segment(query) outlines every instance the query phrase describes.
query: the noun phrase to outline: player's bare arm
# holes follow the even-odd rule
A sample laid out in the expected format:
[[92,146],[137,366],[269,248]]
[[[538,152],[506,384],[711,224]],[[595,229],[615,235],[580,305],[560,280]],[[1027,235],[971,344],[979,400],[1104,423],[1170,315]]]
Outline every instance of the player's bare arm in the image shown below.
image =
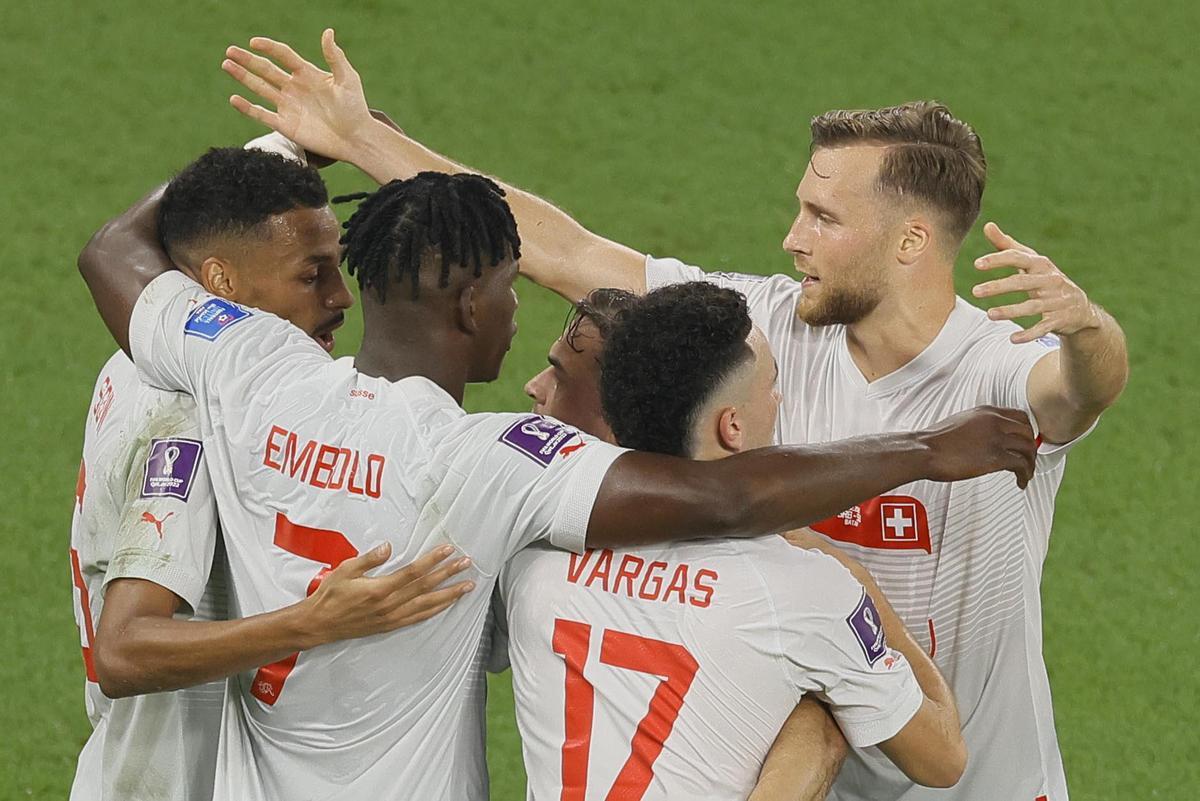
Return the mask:
[[158,239],[156,215],[165,185],[156,188],[119,216],[108,222],[93,235],[78,257],[78,267],[92,294],[101,316],[120,348],[129,355],[129,320],[134,306],[141,292],[151,281],[174,267]]
[[898,734],[879,744],[879,748],[913,781],[928,786],[948,787],[954,785],[965,770],[967,754],[953,692],[934,663],[911,635],[871,574],[863,565],[810,530],[805,529],[786,533],[784,538],[797,547],[820,550],[838,560],[862,585],[875,604],[888,644],[903,655],[909,663],[925,697],[917,713]]
[[782,727],[764,762],[758,781],[747,801],[825,801],[844,760],[848,747],[839,727],[822,703],[807,696],[797,706]]
[[1017,292],[1029,295],[1025,301],[988,310],[990,319],[1009,320],[1031,315],[1041,315],[1033,326],[1012,336],[1013,344],[1031,342],[1050,334],[1059,335],[1062,348],[1038,361],[1030,374],[1028,388],[1030,402],[1045,440],[1055,443],[1068,442],[1085,432],[1106,408],[1116,401],[1127,382],[1129,367],[1124,333],[1114,318],[1098,305],[1090,301],[1086,293],[1057,267],[1053,261],[1003,232],[995,223],[988,223],[983,230],[997,251],[975,260],[978,270],[1016,268],[1018,273],[975,286],[974,296],[984,298]]
[[219,679],[280,660],[291,654],[331,642],[383,633],[421,622],[446,609],[475,586],[469,580],[445,586],[445,582],[471,565],[468,557],[453,558],[453,546],[443,546],[390,573],[376,576],[365,575],[386,562],[392,550],[386,543],[359,556],[346,560],[325,577],[313,594],[303,600],[274,612],[228,621],[188,621],[173,617],[183,601],[177,595],[152,581],[128,578],[116,579],[108,585],[94,644],[95,667],[103,693],[112,698],[180,689]]
[[903,484],[919,480],[958,481],[1001,470],[1012,471],[1023,488],[1034,470],[1035,447],[1029,422],[1023,412],[983,407],[952,416],[931,428],[917,432],[855,438],[821,445],[783,446],[748,451],[715,461],[696,461],[633,451],[619,456],[605,476],[588,523],[587,547],[622,547],[687,538],[756,536],[808,525]]
[[[221,67],[250,91],[275,107],[275,112],[235,94],[229,100],[242,114],[274,129],[312,152],[354,164],[381,184],[397,178],[409,178],[423,171],[474,172],[466,167],[436,153],[386,123],[371,118],[360,77],[336,41],[332,29],[322,35],[322,52],[330,69],[328,73],[302,58],[287,44],[258,36],[249,42],[255,52],[231,46]],[[522,235],[521,273],[573,302],[599,286],[645,291],[644,254],[594,234],[551,203],[500,181]]]

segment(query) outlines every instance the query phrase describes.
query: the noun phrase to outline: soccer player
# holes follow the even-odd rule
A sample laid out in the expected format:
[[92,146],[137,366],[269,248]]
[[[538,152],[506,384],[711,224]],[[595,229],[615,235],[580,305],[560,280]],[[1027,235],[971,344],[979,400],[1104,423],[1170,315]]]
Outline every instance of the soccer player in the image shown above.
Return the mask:
[[[945,787],[956,782],[966,760],[954,701],[936,667],[904,629],[889,606],[865,595],[863,587],[835,559],[768,537],[569,554],[535,545],[517,554],[501,573],[500,587],[508,628],[517,710],[532,798],[582,798],[604,792],[639,798],[747,798],[769,749],[799,698],[813,692],[829,704],[847,738],[856,746],[877,745],[916,781]],[[552,376],[543,373],[529,384],[538,406],[588,420],[601,408],[619,445],[699,459],[717,459],[771,442],[778,405],[775,363],[739,292],[693,282],[659,289],[624,311],[609,334],[607,310],[628,299],[617,289],[591,292],[550,357]],[[604,336],[603,382],[591,396],[569,392],[600,377],[595,354]],[[822,751],[798,757],[822,775]],[[567,374],[562,344],[578,356]]]
[[[949,679],[965,715],[964,735],[974,758],[954,792],[931,794],[910,781],[874,749],[852,752],[832,794],[838,801],[994,797],[1064,801],[1067,793],[1041,648],[1040,578],[1049,538],[1054,501],[1069,452],[1122,392],[1129,364],[1120,325],[1052,262],[990,224],[983,231],[998,250],[975,261],[978,270],[1015,268],[1018,273],[975,287],[976,298],[1023,292],[1029,299],[983,312],[954,294],[953,263],[979,212],[987,170],[976,132],[938,103],[922,102],[871,111],[833,111],[813,119],[812,156],[797,190],[799,212],[783,243],[804,278],[708,273],[675,260],[655,258],[595,235],[546,201],[506,186],[521,229],[529,232],[522,272],[574,302],[596,286],[643,292],[674,281],[705,280],[743,291],[779,363],[784,400],[776,430],[780,443],[824,442],[843,436],[917,427],[946,414],[986,402],[1028,411],[1040,435],[1037,478],[1026,493],[995,476],[957,485],[912,482],[814,526],[866,566]],[[274,112],[234,95],[234,108],[317,151],[355,164],[381,182],[427,169],[454,170],[460,166],[365,116],[361,80],[328,30],[322,48],[333,73],[323,73],[284,44],[256,37],[250,45],[279,63],[232,46],[222,68],[277,108]],[[1010,321],[1028,315],[1041,315],[1027,331]]]
[[232,587],[243,615],[273,611],[302,597],[313,580],[381,539],[391,542],[393,561],[451,542],[471,559],[471,577],[479,587],[436,618],[370,639],[327,644],[234,679],[236,690],[227,694],[215,798],[476,798],[486,796],[482,717],[484,625],[496,574],[513,553],[537,541],[576,551],[684,538],[753,536],[809,523],[895,485],[922,478],[951,481],[1008,468],[1025,484],[1032,473],[1033,433],[1021,412],[977,409],[919,432],[749,452],[711,463],[626,451],[535,414],[465,414],[460,406],[466,383],[494,380],[513,336],[520,239],[502,190],[479,175],[424,173],[386,185],[362,201],[343,237],[348,265],[363,291],[364,340],[356,358],[337,360],[288,322],[212,295],[172,267],[158,244],[152,214],[92,240],[79,263],[108,328],[150,383],[194,395],[229,556]]
[[[127,355],[118,351],[102,369],[87,420],[72,524],[70,559],[86,673],[85,696],[92,732],[79,757],[71,799],[211,799],[224,684],[215,680],[336,639],[381,633],[438,612],[467,589],[466,585],[420,594],[466,566],[451,561],[435,571],[436,553],[391,576],[365,578],[364,572],[385,562],[388,550],[370,551],[333,571],[311,597],[265,615],[226,622],[225,559],[194,404],[190,397],[141,384]],[[282,138],[275,134],[252,143],[254,149],[214,148],[174,177],[163,193],[159,211],[161,238],[182,269],[221,296],[246,302],[290,320],[327,348],[352,299],[340,275],[337,229],[321,179],[313,169],[259,149]]]

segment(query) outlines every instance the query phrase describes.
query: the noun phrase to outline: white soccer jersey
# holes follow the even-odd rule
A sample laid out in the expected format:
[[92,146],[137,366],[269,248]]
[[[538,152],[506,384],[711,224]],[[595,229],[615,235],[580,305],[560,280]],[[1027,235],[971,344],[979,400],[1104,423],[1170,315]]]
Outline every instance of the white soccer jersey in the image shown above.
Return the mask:
[[118,578],[146,579],[167,588],[186,602],[179,615],[208,621],[225,617],[225,582],[215,506],[197,428],[194,402],[187,396],[151,388],[138,380],[133,363],[119,351],[101,370],[87,418],[71,534],[70,563],[75,605],[86,671],[85,700],[93,731],[81,752],[70,796],[72,800],[149,798],[180,801],[211,798],[224,689],[224,681],[178,691],[111,700],[104,696],[96,682],[91,650],[107,583]]
[[[911,632],[933,657],[955,692],[970,756],[965,775],[952,791],[914,787],[877,749],[855,750],[848,758],[830,797],[836,801],[943,800],[1067,801],[1066,784],[1054,727],[1048,678],[1043,660],[1039,585],[1051,527],[1054,501],[1070,445],[1041,445],[1036,476],[1023,492],[1008,472],[950,484],[920,480],[813,526],[869,568]],[[1030,411],[1026,382],[1034,364],[1059,345],[1054,337],[1019,346],[1008,341],[1016,324],[989,320],[984,312],[960,299],[937,338],[909,364],[869,384],[850,358],[844,326],[811,327],[794,314],[802,285],[787,275],[762,276],[708,273],[675,260],[647,259],[647,288],[689,280],[706,280],[744,293],[754,322],[765,332],[779,365],[782,401],[777,428],[777,441],[790,444],[819,443],[860,435],[918,429],[982,403]]]
[[146,287],[134,310],[129,340],[135,361],[148,382],[194,394],[230,563],[236,615],[268,612],[301,599],[330,567],[385,540],[394,548],[385,570],[391,570],[447,542],[471,557],[477,589],[429,621],[388,634],[325,645],[236,678],[227,703],[217,780],[216,799],[470,799],[487,797],[480,696],[482,689],[481,635],[497,573],[515,551],[538,540],[582,551],[591,508],[604,475],[621,450],[544,417],[512,414],[469,415],[428,379],[413,377],[395,383],[357,373],[350,359],[333,360],[298,329],[274,316],[211,297],[183,275],[171,272]]
[[753,788],[768,750],[795,705],[809,691],[827,703],[850,742],[869,746],[895,735],[917,712],[924,697],[906,660],[886,645],[876,610],[860,584],[836,560],[819,552],[801,550],[774,536],[745,541],[725,540],[623,550],[597,550],[578,555],[535,546],[516,555],[501,576],[518,723],[522,737],[530,799],[744,799]]

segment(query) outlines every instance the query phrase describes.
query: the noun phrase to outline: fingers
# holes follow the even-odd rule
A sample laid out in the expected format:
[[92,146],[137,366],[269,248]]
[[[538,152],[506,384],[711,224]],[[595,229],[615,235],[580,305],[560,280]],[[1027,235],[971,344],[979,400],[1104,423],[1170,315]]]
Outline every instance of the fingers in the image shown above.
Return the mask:
[[282,87],[290,78],[289,74],[277,66],[274,62],[236,46],[229,46],[226,51],[226,56],[228,60],[248,71],[276,87]]
[[1046,257],[1030,251],[1010,248],[1005,250],[984,255],[975,260],[975,267],[979,270],[989,270],[1003,268],[1016,268],[1024,272],[1039,273],[1048,273],[1054,270],[1053,262]]
[[1007,234],[994,222],[989,222],[985,224],[983,231],[986,237],[993,246],[1000,250],[1014,249],[1024,251],[1028,253],[1037,253],[1033,249],[1021,243]]
[[398,584],[395,576],[381,578],[389,585],[388,590],[394,594],[396,602],[404,603],[421,595],[429,593],[440,587],[446,580],[470,568],[472,563],[468,557],[464,557],[443,563],[434,569],[427,571],[422,575],[416,574]]
[[1054,332],[1056,327],[1056,323],[1048,319],[1044,319],[1033,326],[1026,330],[1017,332],[1010,336],[1010,341],[1014,344],[1023,344],[1035,341]]
[[454,546],[447,544],[435,548],[404,566],[389,574],[378,577],[382,581],[399,586],[408,584],[427,574],[455,552]]
[[472,581],[463,581],[446,588],[425,594],[402,605],[393,621],[398,628],[415,624],[428,619],[450,607],[459,599],[474,589],[476,584]]
[[285,43],[273,40],[266,37],[254,37],[250,41],[251,48],[271,58],[293,72],[299,71],[308,68],[316,70],[315,66],[304,59]]
[[230,59],[226,59],[222,63],[221,68],[249,90],[253,92],[274,105],[279,106],[280,93],[277,88],[260,77]]
[[991,320],[1013,320],[1017,318],[1040,314],[1046,310],[1046,302],[1038,298],[1034,298],[1016,304],[994,307],[988,310],[987,315]]
[[348,578],[360,576],[366,572],[385,563],[391,554],[391,543],[384,542],[357,556],[343,561],[337,568],[337,572]]
[[229,99],[230,104],[243,115],[274,130],[278,130],[279,124],[279,118],[277,114],[261,106],[252,103],[239,95],[233,95]]
[[1002,278],[990,281],[977,285],[972,289],[972,293],[975,297],[982,298],[1018,292],[1029,292],[1042,287],[1047,282],[1043,275],[1022,272]]

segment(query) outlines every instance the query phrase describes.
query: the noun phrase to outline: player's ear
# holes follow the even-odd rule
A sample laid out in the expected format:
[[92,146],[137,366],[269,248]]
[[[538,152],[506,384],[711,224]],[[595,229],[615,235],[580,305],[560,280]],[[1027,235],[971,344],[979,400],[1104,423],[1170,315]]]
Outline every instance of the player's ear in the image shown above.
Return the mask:
[[225,298],[235,297],[237,281],[230,264],[222,259],[214,256],[206,258],[196,271],[195,278],[207,292]]
[[478,325],[476,317],[477,309],[474,283],[470,283],[460,291],[456,308],[456,324],[461,331],[469,335],[475,334],[478,330]]
[[718,442],[721,448],[730,453],[737,453],[743,450],[745,446],[745,433],[741,419],[735,406],[729,406],[722,408],[717,419],[717,432]]
[[914,217],[906,220],[901,235],[896,254],[896,258],[901,264],[908,266],[912,265],[928,252],[932,246],[933,238],[932,229],[928,221],[923,217]]

